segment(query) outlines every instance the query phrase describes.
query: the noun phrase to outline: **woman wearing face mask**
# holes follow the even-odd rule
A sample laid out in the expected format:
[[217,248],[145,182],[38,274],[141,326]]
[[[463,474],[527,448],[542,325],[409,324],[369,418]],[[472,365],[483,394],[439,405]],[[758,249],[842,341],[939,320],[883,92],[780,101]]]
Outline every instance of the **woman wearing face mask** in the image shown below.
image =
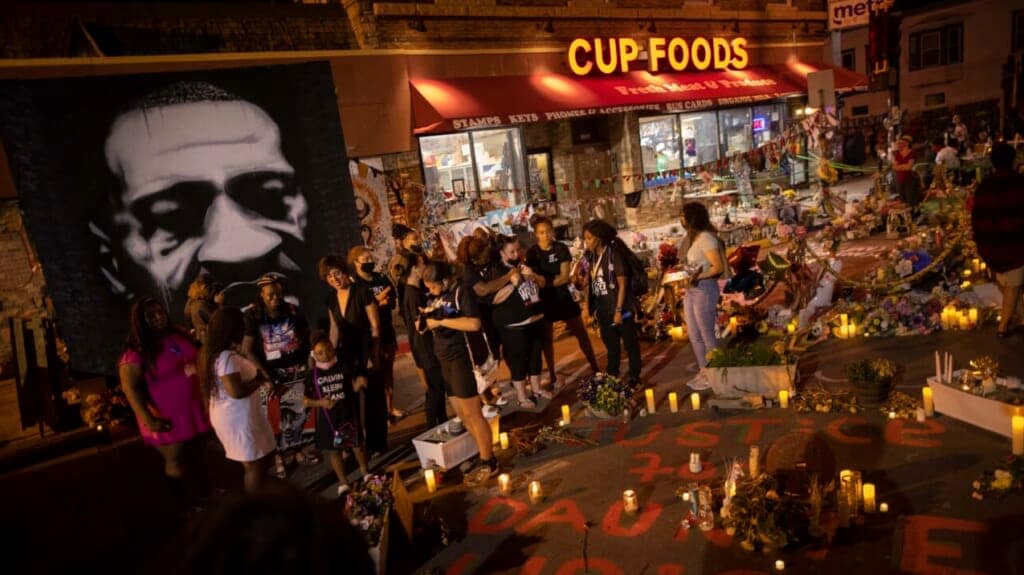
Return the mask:
[[522,264],[520,257],[520,248],[517,238],[509,236],[500,236],[499,241],[500,249],[499,253],[501,265],[499,272],[508,270],[509,282],[494,294],[494,320],[501,334],[506,363],[509,367],[513,385],[520,405],[531,409],[537,405],[526,393],[527,376],[533,390],[550,399],[557,390],[553,389],[541,389],[540,382],[544,316],[540,298],[540,288],[545,278],[535,275],[532,269]]
[[393,405],[394,384],[393,368],[397,345],[397,337],[393,322],[392,312],[396,309],[398,300],[397,291],[394,284],[382,273],[374,272],[375,265],[372,252],[362,246],[356,246],[351,249],[348,256],[350,267],[355,271],[357,281],[372,293],[377,303],[380,332],[380,350],[375,375],[381,379],[386,401],[386,411],[391,421],[395,422],[407,414]]
[[720,297],[718,279],[723,273],[727,264],[723,257],[724,243],[717,235],[705,206],[698,202],[690,202],[683,206],[683,223],[689,242],[689,247],[686,252],[686,264],[699,267],[699,273],[691,279],[686,291],[684,302],[684,312],[690,340],[696,358],[697,366],[702,369],[707,365],[706,354],[717,347],[715,328],[718,301]]
[[[357,372],[368,373],[376,365],[380,339],[380,323],[377,303],[371,291],[355,282],[344,259],[334,254],[322,257],[319,263],[319,272],[322,279],[336,291],[328,297],[327,307],[330,324],[329,337],[332,343],[339,351],[340,360],[351,364],[351,368]],[[373,423],[361,421],[368,453],[383,453],[387,451],[386,438],[387,423],[386,414],[382,406]],[[365,389],[360,395],[360,405],[366,405]],[[383,442],[380,431],[382,426],[384,431]]]
[[366,460],[361,446],[358,416],[359,410],[356,394],[367,387],[366,375],[352,370],[353,366],[339,361],[327,334],[317,331],[311,337],[310,343],[314,365],[306,390],[305,406],[315,409],[317,421],[316,443],[318,448],[329,453],[329,460],[339,482],[338,495],[343,495],[350,490],[344,464],[344,452],[348,451],[355,457],[363,476],[368,475]]
[[637,304],[629,286],[629,268],[623,251],[628,249],[617,236],[615,229],[604,220],[591,220],[584,225],[583,238],[589,263],[589,285],[587,303],[589,312],[596,320],[600,330],[601,338],[607,350],[607,362],[606,373],[618,377],[621,358],[621,345],[625,346],[629,361],[629,376],[634,385],[639,382],[641,371],[641,356],[635,321]]
[[424,255],[422,246],[418,232],[402,224],[392,224],[392,235],[395,240],[396,252],[390,259],[387,265],[387,273],[388,277],[396,287],[399,302],[401,301],[408,274],[413,265]]
[[442,262],[431,262],[423,272],[423,282],[432,297],[427,307],[422,310],[418,328],[432,331],[434,343],[434,352],[440,362],[449,397],[455,410],[476,442],[480,459],[466,475],[466,483],[479,484],[498,474],[500,470],[492,449],[492,432],[482,413],[482,406],[468,350],[466,334],[480,330],[481,326],[477,308],[477,297],[457,281],[452,266]]
[[557,386],[553,337],[553,323],[563,321],[566,327],[575,337],[593,372],[600,371],[592,345],[581,317],[581,310],[569,291],[570,273],[572,257],[567,246],[556,240],[553,226],[551,220],[543,216],[534,216],[531,223],[538,242],[527,251],[526,264],[544,279],[544,286],[541,291],[545,320],[543,328],[543,349],[551,380]]
[[232,307],[221,307],[210,318],[207,343],[200,352],[199,375],[204,398],[208,401],[211,423],[228,459],[243,464],[245,489],[250,493],[256,492],[263,482],[270,459],[276,448],[274,433],[260,404],[259,389],[269,387],[270,382],[256,364],[239,354],[245,332],[245,321],[242,311]]
[[313,464],[318,463],[320,459],[311,448],[301,454],[302,432],[307,417],[302,404],[309,355],[308,344],[309,331],[307,322],[298,307],[284,300],[284,284],[279,276],[268,274],[258,279],[259,298],[245,313],[246,329],[242,344],[242,352],[272,383],[279,394],[280,430],[278,458],[275,471],[277,475],[283,477],[286,473],[287,460],[293,456],[298,460]]
[[416,323],[420,315],[420,309],[427,307],[427,294],[422,284],[422,276],[427,264],[425,258],[413,258],[413,263],[408,272],[401,306],[402,314],[408,334],[410,346],[421,384],[426,391],[425,402],[425,411],[427,426],[432,428],[442,424],[447,420],[445,385],[441,366],[434,352],[433,334],[429,331],[419,332]]
[[189,464],[185,455],[186,447],[211,429],[201,397],[196,393],[195,366],[198,351],[188,336],[170,324],[165,308],[153,298],[142,298],[131,305],[131,328],[118,364],[121,385],[136,416],[141,436],[145,442],[158,450],[164,460],[164,473],[176,496],[183,497],[185,493],[183,482],[186,475],[202,471],[202,466]]

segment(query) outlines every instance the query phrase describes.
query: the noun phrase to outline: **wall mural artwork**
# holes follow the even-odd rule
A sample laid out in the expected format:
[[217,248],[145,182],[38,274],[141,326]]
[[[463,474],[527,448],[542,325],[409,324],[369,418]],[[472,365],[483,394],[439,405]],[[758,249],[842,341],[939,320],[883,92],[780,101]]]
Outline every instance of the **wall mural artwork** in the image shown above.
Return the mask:
[[362,162],[349,161],[349,170],[352,179],[355,197],[356,214],[359,219],[360,233],[363,244],[371,250],[377,270],[383,271],[395,250],[395,246],[392,231],[391,216],[388,201],[387,178],[383,172]]
[[338,251],[361,241],[331,70],[325,61],[295,65],[153,74],[10,81],[0,82],[0,128],[27,227],[41,259],[46,279],[75,370],[112,374],[127,324],[127,302],[145,294],[163,301],[174,319],[181,320],[190,282],[204,270],[226,287],[227,304],[242,306],[255,300],[255,279],[270,271],[285,276],[288,294],[301,304],[313,325],[323,312],[325,287],[317,276],[316,262],[329,246]]

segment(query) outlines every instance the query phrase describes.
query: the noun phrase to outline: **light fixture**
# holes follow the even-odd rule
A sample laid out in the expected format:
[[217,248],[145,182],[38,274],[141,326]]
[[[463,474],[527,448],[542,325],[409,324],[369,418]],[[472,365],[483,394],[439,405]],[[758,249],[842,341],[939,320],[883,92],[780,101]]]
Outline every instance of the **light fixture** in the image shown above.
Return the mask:
[[546,22],[542,28],[543,32],[550,34],[554,32],[553,20],[549,17]]
[[423,18],[418,16],[409,22],[409,29],[419,32],[426,32],[427,30]]

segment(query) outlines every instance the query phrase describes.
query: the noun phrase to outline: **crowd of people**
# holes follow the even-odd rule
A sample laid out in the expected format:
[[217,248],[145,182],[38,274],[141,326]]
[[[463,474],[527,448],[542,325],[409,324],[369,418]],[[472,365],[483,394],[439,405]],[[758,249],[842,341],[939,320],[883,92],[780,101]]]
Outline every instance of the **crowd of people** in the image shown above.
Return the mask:
[[[245,489],[254,493],[271,473],[284,479],[296,463],[317,462],[325,452],[337,476],[339,496],[349,490],[345,456],[350,454],[364,477],[374,456],[388,451],[388,427],[406,415],[394,403],[394,364],[398,341],[392,313],[399,311],[424,393],[425,421],[431,429],[448,421],[449,405],[476,442],[479,455],[466,472],[466,482],[482,482],[499,472],[487,419],[510,403],[528,410],[558,394],[565,385],[555,366],[554,324],[562,324],[594,373],[603,372],[639,386],[642,364],[638,332],[641,311],[637,292],[648,282],[644,268],[608,222],[594,219],[583,226],[584,256],[575,259],[546,216],[532,218],[533,244],[525,250],[518,237],[498,235],[482,228],[460,241],[455,262],[425,254],[417,231],[395,225],[396,255],[379,267],[370,250],[358,245],[343,255],[328,255],[319,260],[319,276],[332,290],[325,303],[326,330],[311,330],[302,309],[286,300],[287,287],[281,277],[270,273],[257,279],[258,299],[244,309],[222,305],[216,280],[205,273],[194,280],[184,312],[185,327],[172,325],[167,310],[154,298],[141,298],[132,305],[131,328],[120,363],[120,376],[145,440],[163,454],[167,478],[184,497],[201,478],[200,466],[193,464],[195,447],[212,429],[228,459],[242,464]],[[701,203],[690,203],[682,213],[688,236],[687,261],[700,269],[692,284],[685,308],[698,367],[703,366],[706,353],[715,347],[714,314],[719,299],[717,280],[725,271],[724,246]],[[588,333],[586,318],[591,318],[608,353],[602,370]],[[512,391],[506,395],[490,376],[500,360],[508,367]],[[623,352],[628,357],[628,372],[620,375]]]

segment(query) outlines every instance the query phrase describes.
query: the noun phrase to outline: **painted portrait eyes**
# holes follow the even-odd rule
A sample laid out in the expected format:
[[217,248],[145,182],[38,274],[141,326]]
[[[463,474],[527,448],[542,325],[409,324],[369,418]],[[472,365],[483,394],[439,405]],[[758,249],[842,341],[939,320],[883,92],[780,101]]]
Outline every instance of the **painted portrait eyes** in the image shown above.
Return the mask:
[[226,188],[227,195],[241,207],[262,217],[273,220],[286,220],[289,215],[290,205],[283,200],[298,194],[293,175],[277,172],[253,172],[237,176],[228,181]]

